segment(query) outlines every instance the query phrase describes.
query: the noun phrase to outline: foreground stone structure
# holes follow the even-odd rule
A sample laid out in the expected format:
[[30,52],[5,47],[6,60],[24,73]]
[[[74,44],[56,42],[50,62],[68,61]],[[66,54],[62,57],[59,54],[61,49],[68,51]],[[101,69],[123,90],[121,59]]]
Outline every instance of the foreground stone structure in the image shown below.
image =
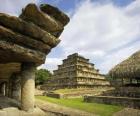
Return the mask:
[[23,9],[22,14],[18,17],[12,16],[2,13],[0,13],[0,92],[1,96],[3,96],[15,99],[19,102],[20,106],[19,104],[20,109],[25,111],[32,112],[34,111],[34,95],[35,81],[34,83],[35,77],[35,71],[36,67],[43,63],[44,63],[46,56],[60,41],[58,38],[64,29],[64,26],[69,22],[69,18],[63,13],[58,9],[52,6],[45,4],[47,5],[42,5],[41,4],[40,9],[34,4],[29,4]]
[[76,54],[69,55],[66,60],[65,58],[63,61],[63,63],[62,65],[58,65],[58,70],[54,70],[54,72],[53,76],[46,84],[42,86],[42,88],[53,89],[73,88],[87,88],[102,87],[109,86],[109,82],[105,79],[105,76],[99,73],[99,70],[94,68],[94,64],[90,63],[89,60],[79,55],[77,54],[79,53],[74,53]]

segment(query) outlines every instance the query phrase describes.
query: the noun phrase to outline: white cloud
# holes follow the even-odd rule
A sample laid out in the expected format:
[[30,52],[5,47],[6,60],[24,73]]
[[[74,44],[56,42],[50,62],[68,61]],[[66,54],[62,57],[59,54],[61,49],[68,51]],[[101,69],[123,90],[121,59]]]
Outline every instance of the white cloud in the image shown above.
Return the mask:
[[63,64],[62,63],[62,58],[47,58],[44,65],[43,63],[42,65],[38,67],[38,69],[43,68],[43,69],[46,68],[50,70],[51,71],[57,69],[57,65]]
[[98,68],[103,70],[101,71],[104,72],[102,71],[107,72],[108,72],[108,70],[117,64],[124,60],[138,50],[140,50],[140,41],[137,42],[127,47],[125,47],[119,50],[112,53],[113,54],[108,54],[105,56],[104,57],[103,61],[102,62],[98,64]]
[[139,14],[140,8],[140,2],[139,0],[134,2],[130,4],[126,7],[118,7],[114,5],[110,2],[106,4],[98,4],[89,0],[85,1],[76,9],[75,14],[71,17],[71,21],[70,22],[61,36],[62,40],[60,44],[60,45],[64,51],[65,51],[64,56],[66,56],[72,53],[77,52],[86,57],[91,59],[91,62],[95,62],[97,67],[100,68],[102,73],[107,73],[111,67],[112,67],[118,63],[126,58],[134,52],[140,49],[140,47],[137,43],[133,42],[136,41],[140,44],[140,12]]
[[[83,0],[83,2],[77,5],[77,8],[71,11],[68,11],[74,13],[71,17],[71,21],[70,22],[65,29],[61,36],[62,40],[60,44],[59,45],[64,52],[62,56],[53,58],[54,57],[48,57],[45,64],[40,67],[46,67],[51,70],[56,69],[58,64],[61,64],[62,59],[67,57],[66,56],[72,53],[77,52],[87,58],[91,59],[90,61],[96,64],[96,67],[100,69],[102,73],[105,73],[109,71],[109,69],[121,61],[125,59],[130,55],[136,51],[140,49],[140,12],[139,14],[140,8],[140,0],[137,0],[125,7],[118,7],[109,2],[110,0],[105,4],[99,4],[96,2],[92,2],[92,0]],[[19,15],[21,11],[21,9],[25,7],[27,4],[32,2],[37,4],[40,0],[4,0],[4,4],[0,4],[0,12],[9,13],[7,14],[14,15]],[[59,54],[59,50],[58,53],[56,54]]]
[[39,0],[5,0],[0,2],[2,2],[0,5],[0,12],[5,13],[12,15],[18,16],[21,12],[22,8],[23,8],[29,3],[38,3]]

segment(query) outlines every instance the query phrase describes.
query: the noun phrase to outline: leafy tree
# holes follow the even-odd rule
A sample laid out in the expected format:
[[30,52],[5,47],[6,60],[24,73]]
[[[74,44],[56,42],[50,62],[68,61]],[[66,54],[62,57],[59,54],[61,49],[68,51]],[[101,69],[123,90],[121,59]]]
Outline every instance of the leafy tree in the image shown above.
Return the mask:
[[39,69],[41,70],[36,70],[35,77],[36,75],[35,81],[36,85],[44,84],[46,80],[47,81],[50,77],[51,79],[52,73],[51,72],[45,69]]
[[108,74],[105,76],[108,81],[113,81],[115,79],[113,78]]

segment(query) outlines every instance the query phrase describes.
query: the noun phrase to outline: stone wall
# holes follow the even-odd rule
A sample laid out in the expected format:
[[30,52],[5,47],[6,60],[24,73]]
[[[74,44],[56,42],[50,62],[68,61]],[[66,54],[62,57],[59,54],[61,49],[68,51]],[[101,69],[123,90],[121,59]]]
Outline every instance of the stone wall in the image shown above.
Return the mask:
[[58,99],[63,98],[63,95],[55,93],[46,93],[45,95],[49,97],[58,98]]
[[98,103],[107,104],[115,105],[119,105],[127,107],[140,108],[140,98],[135,98],[121,97],[106,96],[84,96],[84,101],[86,102],[93,103],[91,102],[96,103],[94,102]]
[[113,90],[107,91],[102,94],[105,96],[115,96],[118,97],[116,96],[121,97],[127,97],[140,98],[140,88],[138,87],[117,87],[119,88],[115,88],[115,90]]
[[82,97],[86,95],[100,95],[105,91],[109,90],[113,90],[115,88],[104,86],[97,86],[93,87],[89,88],[91,87],[85,87],[87,88],[82,87],[75,89],[72,88],[72,90],[70,87],[69,92],[65,92],[63,93],[55,91],[51,92],[53,91],[49,91],[45,90],[47,91],[42,94],[50,97],[59,98],[73,98]]

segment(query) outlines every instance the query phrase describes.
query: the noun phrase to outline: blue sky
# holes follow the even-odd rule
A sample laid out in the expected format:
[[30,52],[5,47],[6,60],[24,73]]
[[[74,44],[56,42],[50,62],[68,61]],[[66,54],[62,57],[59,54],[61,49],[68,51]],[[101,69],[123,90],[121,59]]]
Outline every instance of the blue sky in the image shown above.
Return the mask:
[[[56,70],[56,63],[53,64],[53,60],[57,62],[57,64],[62,64],[61,59],[66,58],[67,55],[73,53],[73,52],[77,52],[83,55],[84,56],[89,58],[91,62],[95,63],[96,67],[100,69],[101,71],[101,73],[107,73],[109,70],[110,69],[118,63],[125,59],[129,56],[134,52],[140,49],[139,48],[138,44],[140,43],[140,41],[139,37],[134,37],[134,39],[132,35],[133,40],[132,38],[130,41],[123,41],[123,44],[117,45],[115,46],[117,47],[113,47],[105,51],[107,53],[102,53],[103,50],[95,50],[95,55],[94,53],[85,53],[81,50],[77,49],[72,50],[68,50],[64,47],[67,47],[67,43],[66,45],[61,45],[61,43],[46,57],[50,59],[46,60],[46,64],[42,67],[46,67],[52,69],[55,67]],[[76,13],[79,6],[83,2],[85,1],[81,0],[72,0],[68,1],[64,0],[59,0],[56,2],[51,1],[53,0],[47,0],[47,2],[58,7],[62,10],[67,13],[71,13],[72,11],[72,15],[69,16],[72,18],[73,21],[73,18]],[[127,7],[135,2],[134,0],[90,0],[90,3],[95,3],[99,5],[100,4],[102,9],[103,4],[104,5],[112,4],[112,8],[113,7],[118,10],[122,11]],[[86,44],[86,46],[82,47],[78,46],[81,48],[84,48],[84,51],[91,48],[91,49],[93,48],[93,52],[96,47],[93,47],[91,46],[93,45]],[[64,31],[64,34],[62,34],[62,44],[65,39],[70,37],[66,36],[70,34]],[[129,37],[125,37],[126,32],[124,32],[121,36],[123,40],[123,36],[124,37],[127,39],[129,39]],[[69,36],[72,38],[69,40],[75,41],[73,40],[77,38],[73,38],[73,37],[77,37],[75,34],[74,36]],[[70,31],[69,27],[66,27],[66,31]],[[116,18],[119,18],[119,12],[116,16]],[[84,42],[86,40],[81,39],[79,40]],[[126,29],[130,27],[128,25],[128,27],[124,27],[124,29],[127,28]],[[80,36],[80,30],[79,33],[77,31],[77,35],[78,33]],[[121,22],[119,23],[123,23],[119,19],[117,19]],[[117,40],[117,37],[115,37],[113,38]],[[114,19],[109,19],[109,21],[113,20]],[[73,47],[71,44],[69,47]],[[90,12],[95,12],[91,10]],[[124,15],[126,14],[122,14],[122,16]],[[90,51],[92,52],[92,50],[88,50]],[[75,27],[73,26],[72,26],[73,28]],[[74,46],[77,47],[77,45]],[[120,39],[119,40],[121,43]],[[118,57],[117,55],[118,52]],[[102,49],[104,49],[103,47]],[[65,52],[65,56],[64,54]],[[91,17],[92,19],[92,16]],[[129,18],[128,19],[129,21]],[[72,24],[72,21],[71,22]],[[94,22],[93,23],[94,25]],[[84,26],[83,27],[84,29]],[[122,28],[123,30],[123,27]],[[111,34],[111,31],[110,32]],[[119,36],[119,33],[118,34]],[[98,38],[98,35],[97,36]],[[94,38],[93,39],[94,41]],[[113,42],[113,39],[112,40]],[[71,43],[72,45],[72,42]],[[97,47],[98,48],[98,45]],[[88,47],[90,48],[87,48]],[[69,53],[66,53],[67,52]],[[49,62],[51,63],[48,63]],[[51,65],[52,64],[54,65]]]
[[77,3],[81,0],[55,0],[55,3],[54,0],[42,0],[41,3],[46,3],[59,7],[59,9],[60,9],[65,12],[69,12],[68,11],[75,8],[76,4]]
[[[56,1],[52,0],[40,0],[40,3],[47,3],[58,7],[63,11],[68,12],[70,10],[75,8],[76,6],[76,4],[77,6],[79,2],[83,1],[85,0],[54,0]],[[93,2],[97,2],[102,4],[105,3],[112,1],[115,5],[122,7],[127,5],[134,1],[135,0],[90,0]]]
[[18,16],[21,12],[21,9],[27,5],[28,3],[33,2],[37,4],[46,3],[50,4],[57,7],[64,12],[70,16],[70,20],[69,24],[65,28],[65,29],[60,37],[61,41],[59,45],[52,50],[47,56],[45,64],[41,65],[41,68],[46,68],[52,71],[52,70],[57,69],[57,65],[61,64],[62,59],[66,58],[70,54],[77,52],[85,57],[90,59],[90,62],[94,63],[96,68],[100,69],[100,72],[105,74],[113,67],[125,59],[138,50],[140,50],[140,12],[139,14],[140,8],[140,0],[23,0],[5,0],[3,4],[0,4],[0,12],[4,12],[9,14]]

